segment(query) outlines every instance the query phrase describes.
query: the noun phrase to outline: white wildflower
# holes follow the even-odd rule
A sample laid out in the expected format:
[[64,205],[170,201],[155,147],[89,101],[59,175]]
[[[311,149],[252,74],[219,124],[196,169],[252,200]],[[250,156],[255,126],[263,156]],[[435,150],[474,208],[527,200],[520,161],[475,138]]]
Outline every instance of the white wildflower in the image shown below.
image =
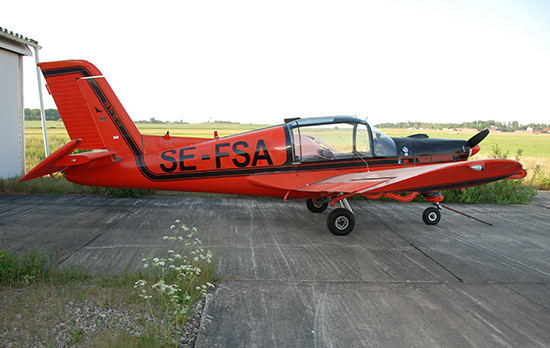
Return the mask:
[[147,282],[144,280],[139,280],[135,283],[134,288],[135,288],[139,286],[143,286],[147,285]]

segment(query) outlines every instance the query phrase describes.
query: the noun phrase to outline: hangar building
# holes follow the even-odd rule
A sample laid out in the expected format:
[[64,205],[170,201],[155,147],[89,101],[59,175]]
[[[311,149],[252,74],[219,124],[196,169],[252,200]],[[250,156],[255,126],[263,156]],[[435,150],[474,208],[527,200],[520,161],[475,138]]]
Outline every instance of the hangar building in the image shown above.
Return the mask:
[[25,165],[24,109],[23,100],[23,56],[33,56],[29,46],[33,47],[35,51],[40,48],[37,42],[12,32],[0,27],[0,178],[4,179],[24,175],[26,170]]

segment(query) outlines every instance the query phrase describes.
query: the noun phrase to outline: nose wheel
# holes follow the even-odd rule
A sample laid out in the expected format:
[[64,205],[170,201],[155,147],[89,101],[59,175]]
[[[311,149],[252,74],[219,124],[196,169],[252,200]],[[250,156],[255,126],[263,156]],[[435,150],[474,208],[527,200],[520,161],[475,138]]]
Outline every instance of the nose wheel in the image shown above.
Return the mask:
[[441,219],[441,213],[439,208],[437,207],[429,207],[423,211],[422,218],[425,224],[432,225],[436,225]]

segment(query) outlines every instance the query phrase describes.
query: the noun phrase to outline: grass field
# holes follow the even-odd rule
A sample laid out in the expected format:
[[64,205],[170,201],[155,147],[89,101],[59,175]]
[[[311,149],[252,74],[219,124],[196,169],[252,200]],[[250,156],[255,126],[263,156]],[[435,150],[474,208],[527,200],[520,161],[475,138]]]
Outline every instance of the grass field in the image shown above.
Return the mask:
[[[528,172],[527,182],[531,180],[533,173],[538,172],[534,185],[542,189],[550,190],[550,134],[508,133],[500,133],[492,132],[481,144],[481,150],[476,158],[489,158],[495,151],[495,145],[502,154],[507,154],[508,158],[515,159],[518,149],[521,150],[520,160]],[[184,136],[210,138],[214,138],[214,131],[217,131],[220,137],[224,137],[266,127],[270,125],[225,123],[203,123],[199,124],[137,124],[138,129],[144,134],[153,135],[164,135],[168,130],[172,136]],[[44,147],[42,138],[41,123],[37,121],[26,121],[26,140],[27,170],[31,169],[44,158]],[[388,135],[394,137],[404,137],[417,133],[426,133],[432,138],[445,138],[468,139],[473,136],[476,132],[453,132],[440,130],[412,131],[401,129],[381,129]],[[54,151],[70,139],[61,121],[47,121],[50,153]]]

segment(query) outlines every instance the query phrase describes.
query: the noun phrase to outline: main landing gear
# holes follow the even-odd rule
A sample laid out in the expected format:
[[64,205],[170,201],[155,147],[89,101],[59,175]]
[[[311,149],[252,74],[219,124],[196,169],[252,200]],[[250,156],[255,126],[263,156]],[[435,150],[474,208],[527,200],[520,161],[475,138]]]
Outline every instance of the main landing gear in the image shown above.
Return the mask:
[[355,218],[353,212],[345,208],[335,208],[329,215],[327,219],[327,225],[331,233],[335,235],[346,235],[351,233],[355,225]]
[[[327,219],[327,226],[331,233],[335,235],[346,235],[352,232],[355,225],[355,218],[351,207],[346,198],[339,201],[342,205],[342,207],[332,210]],[[315,200],[309,198],[306,202],[306,206],[311,212],[320,213],[326,210],[332,198],[328,196],[327,198]]]

